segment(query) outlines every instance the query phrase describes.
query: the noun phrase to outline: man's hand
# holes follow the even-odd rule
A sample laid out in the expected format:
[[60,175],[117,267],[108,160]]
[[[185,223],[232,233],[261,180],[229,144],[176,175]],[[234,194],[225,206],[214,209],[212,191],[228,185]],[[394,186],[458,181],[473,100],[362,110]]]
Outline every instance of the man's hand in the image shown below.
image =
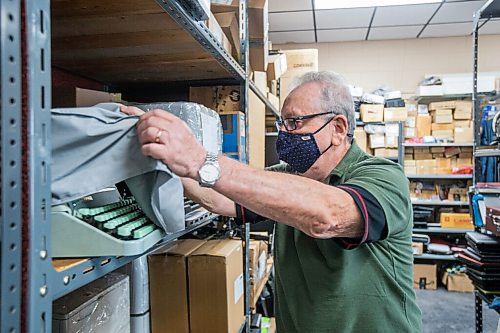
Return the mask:
[[142,148],[142,152],[146,155],[162,161],[176,174],[181,177],[188,177],[194,179],[198,179],[198,171],[204,162],[207,154],[206,149],[198,142],[185,122],[179,118],[163,110],[157,109],[146,113],[141,116],[137,125],[137,131]]

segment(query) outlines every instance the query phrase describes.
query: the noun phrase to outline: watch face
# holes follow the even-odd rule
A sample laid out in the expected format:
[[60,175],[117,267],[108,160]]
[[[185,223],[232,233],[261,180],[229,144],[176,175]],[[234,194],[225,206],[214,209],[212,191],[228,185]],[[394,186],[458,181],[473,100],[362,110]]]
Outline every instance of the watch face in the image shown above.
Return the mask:
[[202,166],[202,167],[199,171],[200,178],[204,181],[210,183],[214,182],[218,179],[219,175],[219,168],[216,166],[212,164],[206,164]]

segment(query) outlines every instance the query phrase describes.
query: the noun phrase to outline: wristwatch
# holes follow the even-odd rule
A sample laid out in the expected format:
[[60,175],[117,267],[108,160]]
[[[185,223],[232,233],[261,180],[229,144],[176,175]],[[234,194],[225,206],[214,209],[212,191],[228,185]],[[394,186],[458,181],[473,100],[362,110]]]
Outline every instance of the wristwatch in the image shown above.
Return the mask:
[[199,178],[199,182],[200,186],[209,188],[214,186],[216,182],[220,177],[221,173],[220,167],[218,161],[218,157],[217,153],[208,152],[204,164],[200,168],[198,172]]

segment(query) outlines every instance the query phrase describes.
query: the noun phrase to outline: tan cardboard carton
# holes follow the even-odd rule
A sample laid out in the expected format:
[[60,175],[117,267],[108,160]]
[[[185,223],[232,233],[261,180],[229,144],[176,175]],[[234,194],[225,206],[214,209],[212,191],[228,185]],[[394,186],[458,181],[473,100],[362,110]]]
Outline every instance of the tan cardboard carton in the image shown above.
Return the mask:
[[384,105],[382,104],[361,104],[360,106],[361,120],[366,123],[375,122],[382,122],[384,118]]

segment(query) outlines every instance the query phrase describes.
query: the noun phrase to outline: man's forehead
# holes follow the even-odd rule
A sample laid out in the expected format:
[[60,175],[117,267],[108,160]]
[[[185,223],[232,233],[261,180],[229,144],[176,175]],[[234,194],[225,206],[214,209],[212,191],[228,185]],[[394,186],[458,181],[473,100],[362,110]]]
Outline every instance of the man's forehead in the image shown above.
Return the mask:
[[321,92],[317,84],[305,84],[307,85],[300,86],[292,91],[286,99],[282,109],[282,117],[285,118],[306,115],[316,113],[318,112],[318,108],[320,104],[320,94]]

